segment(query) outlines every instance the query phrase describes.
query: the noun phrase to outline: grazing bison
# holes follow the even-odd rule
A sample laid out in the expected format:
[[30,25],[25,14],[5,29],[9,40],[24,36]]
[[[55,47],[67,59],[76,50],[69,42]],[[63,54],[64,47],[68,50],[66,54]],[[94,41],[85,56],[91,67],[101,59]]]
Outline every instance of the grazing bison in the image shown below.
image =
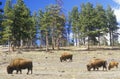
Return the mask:
[[88,65],[87,63],[87,70],[89,71],[93,68],[94,71],[95,69],[99,70],[99,67],[103,67],[103,71],[105,67],[106,71],[107,69],[107,61],[106,60],[98,59],[92,59],[89,63]]
[[109,64],[108,68],[110,71],[110,69],[115,67],[115,65],[117,69],[118,68],[118,64],[120,64],[116,61],[111,61]]
[[65,62],[68,58],[71,62],[72,60],[73,55],[68,53],[63,53],[60,58],[61,63],[64,59]]
[[12,74],[14,70],[16,70],[16,74],[18,74],[19,70],[22,75],[22,69],[28,69],[27,75],[28,74],[29,74],[30,69],[31,70],[31,74],[32,74],[32,70],[33,66],[32,61],[20,58],[17,58],[11,61],[11,62],[7,67],[7,72],[8,74]]

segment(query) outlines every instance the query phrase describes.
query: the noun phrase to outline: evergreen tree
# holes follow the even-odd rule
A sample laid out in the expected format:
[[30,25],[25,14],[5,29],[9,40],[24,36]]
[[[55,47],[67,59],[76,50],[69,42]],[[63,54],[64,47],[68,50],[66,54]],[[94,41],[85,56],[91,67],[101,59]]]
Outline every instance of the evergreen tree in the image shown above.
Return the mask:
[[43,35],[44,34],[45,34],[46,46],[46,51],[50,50],[49,49],[48,47],[49,47],[48,35],[49,31],[50,21],[50,14],[47,12],[43,13],[40,9],[39,15],[40,19],[40,29]]
[[68,16],[66,25],[67,25],[66,29],[67,33],[67,37],[68,47],[70,44],[70,36],[72,24],[71,12],[68,12]]
[[95,18],[95,22],[94,22],[96,27],[96,31],[95,34],[96,32],[96,37],[98,37],[98,41],[100,46],[100,36],[103,36],[107,31],[107,19],[105,11],[102,6],[103,5],[100,5],[98,4],[95,9],[95,14],[96,12]]
[[[0,8],[0,12],[3,12],[3,10],[4,9]],[[2,2],[0,0],[0,5],[2,5]]]
[[39,10],[38,15],[38,24],[40,32],[39,34],[40,36],[40,46],[41,46],[45,45],[46,39],[45,41],[45,36],[46,36],[44,32],[44,28],[42,31],[41,27],[42,29],[42,21],[44,13],[42,10]]
[[108,6],[106,11],[107,21],[107,25],[108,31],[110,38],[110,46],[113,46],[113,42],[115,42],[111,40],[114,40],[113,36],[117,29],[118,29],[117,25],[118,25],[115,14],[114,13],[114,12],[110,6]]
[[[55,47],[57,43],[57,46],[59,50],[58,44],[59,45],[58,43],[59,43],[57,40],[60,38],[60,35],[62,37],[63,35],[61,35],[62,33],[59,32],[63,32],[64,33],[62,29],[64,29],[64,25],[65,25],[65,18],[64,15],[60,12],[61,11],[61,7],[59,5],[51,5],[47,7],[47,11],[50,13],[51,16],[51,24],[50,24],[50,29],[51,31],[50,31],[51,32],[50,35],[51,35],[51,40],[52,40],[52,48],[54,50]],[[56,41],[57,41],[57,42]]]
[[87,36],[88,38],[88,49],[89,51],[89,46],[90,40],[93,41],[91,40],[95,40],[95,33],[96,29],[94,24],[95,12],[92,4],[90,3],[86,3],[86,5],[82,4],[81,7],[81,13],[80,17],[81,23],[80,21],[81,25],[80,23],[81,27],[81,32],[84,34],[81,36]]
[[39,36],[40,32],[39,23],[37,12],[34,12],[32,18],[32,23],[33,21],[32,25],[33,23],[33,29],[30,30],[34,33],[33,34],[32,36],[34,36],[33,39],[34,44],[37,45],[39,45],[35,42],[38,40],[40,40],[40,34]]
[[3,40],[7,41],[8,40],[12,38],[12,31],[11,33],[13,21],[14,16],[13,13],[11,0],[7,0],[6,3],[5,7],[4,8],[4,22],[3,20],[2,24],[4,27],[4,32],[3,30],[4,35],[3,36]]
[[57,5],[49,5],[51,6],[47,6],[45,12],[40,11],[39,15],[40,21],[40,29],[42,33],[45,33],[45,36],[46,40],[45,38],[46,42],[46,51],[48,51],[48,46],[51,45],[53,50],[54,50],[54,49],[56,45],[59,50],[60,39],[65,36],[63,36],[64,34],[63,35],[64,32],[62,31],[66,31],[64,29],[65,22],[65,18],[63,14],[60,14],[60,7]]
[[77,20],[79,20],[79,16],[78,7],[73,7],[73,8],[70,14],[71,14],[71,22],[72,26],[73,38],[74,42],[75,40],[76,45],[74,46],[78,46],[77,45],[78,41],[77,43],[79,34],[79,29],[78,25],[79,21]]
[[[34,26],[35,27],[32,23],[33,23],[31,19],[30,11],[29,10],[24,3],[23,0],[17,0],[17,2],[14,7],[14,17],[15,15],[14,22],[14,28],[13,33],[14,31],[15,42],[17,45],[18,46],[23,46],[23,42],[26,42],[24,41],[29,42],[31,42],[29,41],[33,39],[31,38],[35,36],[33,35],[35,34],[32,35],[32,34],[34,31],[30,31],[33,30]],[[33,36],[31,37],[31,35]]]
[[13,26],[14,15],[13,11],[12,4],[11,0],[7,0],[4,8],[4,21],[2,22],[3,30],[3,36],[2,40],[5,42],[3,43],[8,42],[9,48],[9,52],[10,50],[11,45],[12,47],[12,43],[14,39],[14,38],[12,30],[14,29]]
[[[2,22],[3,20],[3,13],[2,15],[3,9],[0,9],[0,44],[2,44],[3,40],[2,41],[3,35],[2,31],[3,32]],[[2,5],[2,2],[0,2],[0,5]]]

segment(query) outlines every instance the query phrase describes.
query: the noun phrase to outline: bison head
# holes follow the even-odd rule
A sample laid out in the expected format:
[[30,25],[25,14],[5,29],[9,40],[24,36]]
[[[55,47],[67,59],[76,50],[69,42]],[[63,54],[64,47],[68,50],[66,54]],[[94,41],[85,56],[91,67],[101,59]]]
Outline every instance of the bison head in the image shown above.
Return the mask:
[[13,72],[13,68],[10,66],[7,67],[7,72],[8,74],[12,74]]
[[60,57],[60,61],[62,62],[62,57]]
[[87,70],[90,71],[92,67],[91,66],[90,64],[87,64]]

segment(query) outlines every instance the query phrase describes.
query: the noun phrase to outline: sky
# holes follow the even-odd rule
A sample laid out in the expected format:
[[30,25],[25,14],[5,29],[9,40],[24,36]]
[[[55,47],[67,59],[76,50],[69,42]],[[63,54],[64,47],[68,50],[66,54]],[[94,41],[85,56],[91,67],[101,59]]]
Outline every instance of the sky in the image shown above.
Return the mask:
[[[117,20],[120,24],[120,0],[61,0],[63,1],[63,5],[62,5],[64,13],[67,15],[69,11],[70,12],[74,6],[76,6],[80,8],[80,6],[82,3],[86,3],[89,2],[93,4],[95,7],[96,4],[100,4],[103,5],[104,9],[105,8],[109,5],[111,6],[114,11],[117,18]],[[43,9],[44,10],[46,6],[51,4],[55,4],[55,0],[24,0],[24,1],[26,5],[31,11],[32,12],[37,11],[41,9]],[[0,1],[2,1],[3,4],[2,7],[3,8],[5,4],[6,0],[1,0]],[[13,4],[14,3],[18,0],[12,0]]]

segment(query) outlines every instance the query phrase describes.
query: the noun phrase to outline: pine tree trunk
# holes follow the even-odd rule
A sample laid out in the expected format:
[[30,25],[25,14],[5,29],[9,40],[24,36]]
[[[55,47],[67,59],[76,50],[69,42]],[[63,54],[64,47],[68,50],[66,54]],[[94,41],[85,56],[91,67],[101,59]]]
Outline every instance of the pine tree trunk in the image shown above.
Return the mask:
[[68,33],[67,38],[67,46],[70,46],[70,41],[69,43],[70,37],[69,38],[70,34]]
[[11,42],[10,46],[11,44],[11,51],[14,52],[15,50],[14,49],[15,47],[14,42]]
[[83,37],[83,44],[85,47],[86,40],[85,42],[85,37]]
[[75,36],[73,32],[73,43],[75,47]]
[[77,34],[75,34],[75,37],[76,47],[78,43],[77,38]]
[[52,34],[52,48],[54,51],[55,43],[54,36]]
[[89,50],[90,49],[89,46],[89,35],[88,38],[88,45],[87,49]]
[[112,32],[112,46],[114,46],[114,41],[113,34],[113,30]]
[[111,35],[112,35],[110,31],[109,35],[110,35],[110,40],[109,38],[110,42],[110,46],[112,46],[112,38],[111,40],[112,36]]
[[20,46],[22,49],[23,45],[23,40],[21,38],[20,42]]
[[48,42],[48,33],[46,33],[46,51],[50,50],[48,48],[49,45]]
[[80,32],[78,32],[77,41],[78,39],[78,46],[80,46],[80,40],[79,35],[80,37]]
[[53,30],[53,26],[51,30],[52,38],[52,48],[54,51],[55,43]]
[[100,47],[100,36],[98,36],[98,44]]
[[8,51],[10,52],[11,43],[9,39],[8,42]]
[[57,50],[61,49],[59,47],[59,45],[60,41],[58,37],[57,40]]

